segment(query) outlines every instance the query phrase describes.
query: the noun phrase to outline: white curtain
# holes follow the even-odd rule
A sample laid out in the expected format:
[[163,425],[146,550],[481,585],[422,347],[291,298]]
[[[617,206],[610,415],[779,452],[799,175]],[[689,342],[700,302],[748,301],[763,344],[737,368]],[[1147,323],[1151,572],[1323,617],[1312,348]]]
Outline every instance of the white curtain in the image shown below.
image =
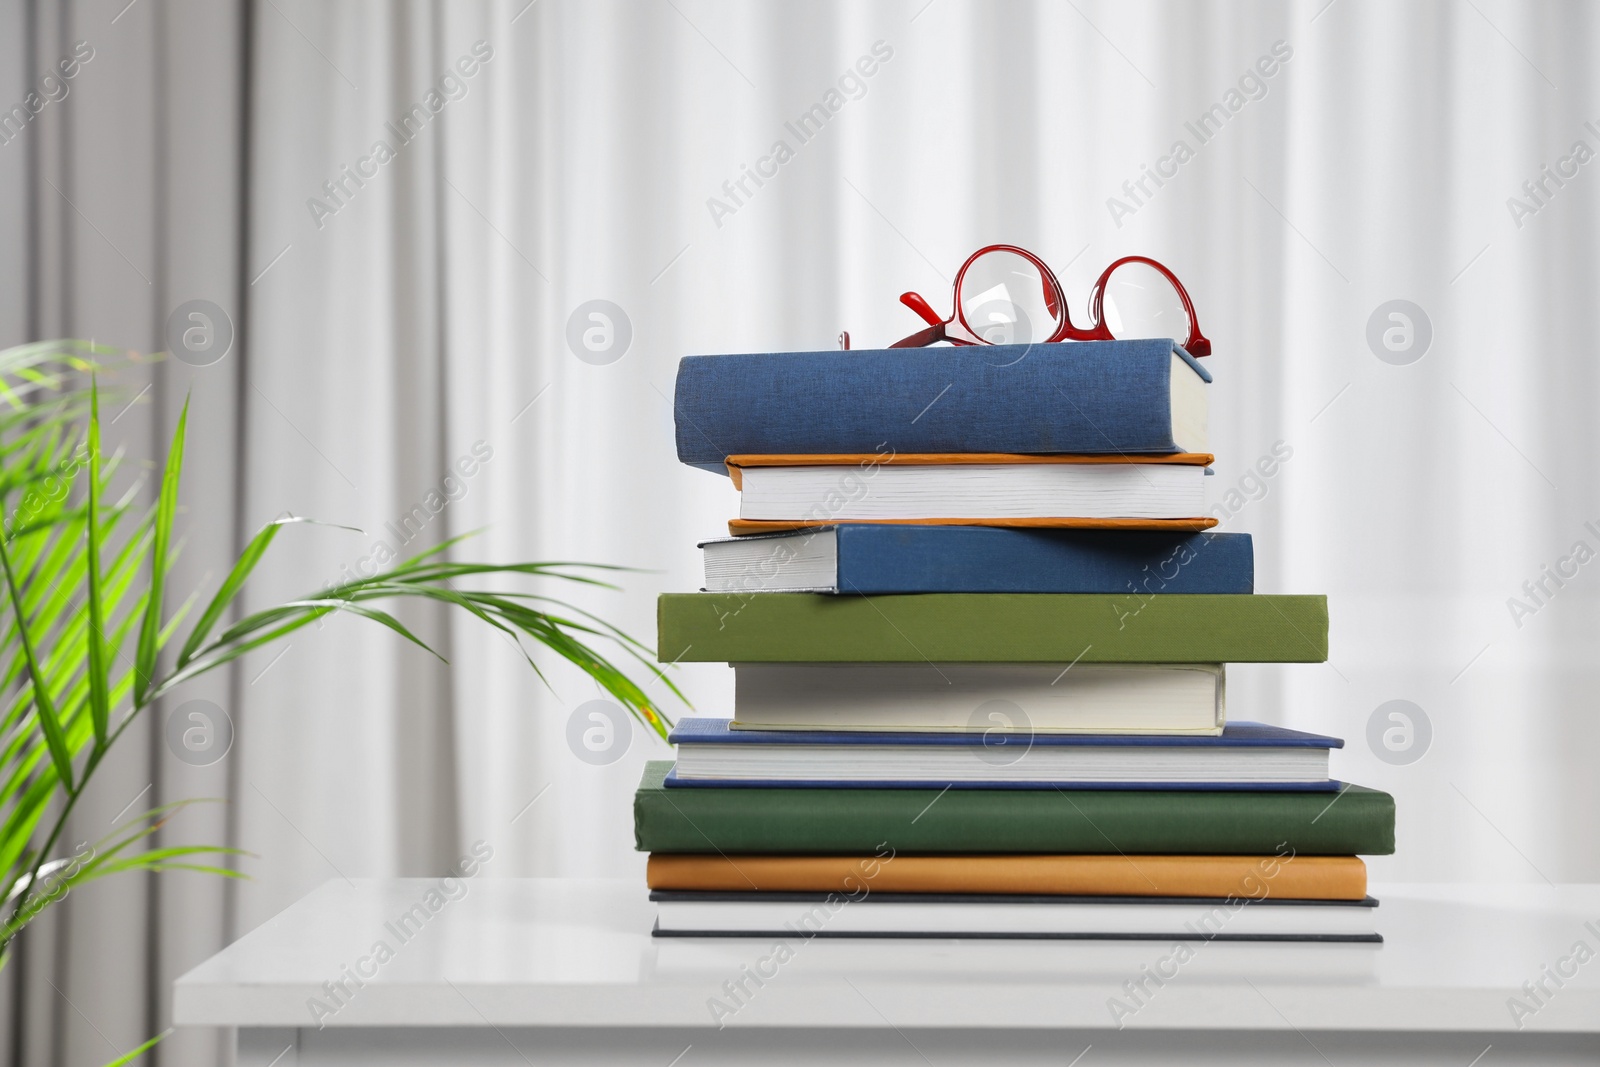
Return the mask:
[[[186,582],[213,581],[243,536],[285,510],[366,530],[290,529],[261,573],[251,604],[304,592],[373,556],[482,528],[455,556],[627,564],[622,593],[548,587],[652,642],[654,594],[698,587],[697,540],[719,534],[736,501],[725,480],[675,464],[670,399],[683,354],[830,347],[841,328],[866,348],[918,327],[895,297],[913,288],[941,307],[963,258],[988,242],[1021,243],[1056,267],[1079,313],[1101,267],[1125,253],[1155,255],[1186,281],[1212,343],[1215,497],[1229,529],[1255,533],[1259,591],[1330,595],[1331,663],[1232,670],[1231,713],[1344,736],[1335,773],[1397,796],[1400,851],[1371,863],[1376,880],[1593,881],[1600,877],[1595,690],[1596,603],[1600,512],[1586,433],[1599,397],[1589,314],[1597,278],[1592,63],[1600,35],[1589,7],[1507,3],[1056,3],[734,4],[693,0],[380,3],[123,1],[55,7],[41,1],[3,15],[5,103],[82,38],[97,50],[66,97],[0,149],[0,342],[65,332],[157,349],[170,308],[198,296],[231,310],[237,349],[214,367],[165,366],[128,439],[150,455],[193,389]],[[369,623],[336,620],[197,692],[226,707],[238,731],[228,758],[203,770],[176,763],[156,729],[130,740],[91,811],[106,820],[150,780],[156,797],[226,796],[166,836],[247,848],[242,885],[169,875],[85,889],[30,935],[2,1013],[16,1064],[102,1062],[167,1024],[170,979],[326,879],[434,873],[482,840],[494,850],[483,875],[643,875],[630,833],[631,793],[644,761],[670,752],[636,727],[621,758],[594,766],[568,747],[568,718],[596,687],[546,658],[548,689],[502,639],[456,614],[413,610],[406,617],[451,660],[448,668]],[[686,664],[673,674],[700,712],[726,713],[732,680],[723,666]],[[593,300],[621,308],[609,353],[568,344],[569,320]],[[160,1049],[162,1063],[216,1063],[216,1036],[180,1033]],[[1396,754],[1381,736],[1405,723],[1374,714],[1389,700],[1411,701],[1412,749]]]

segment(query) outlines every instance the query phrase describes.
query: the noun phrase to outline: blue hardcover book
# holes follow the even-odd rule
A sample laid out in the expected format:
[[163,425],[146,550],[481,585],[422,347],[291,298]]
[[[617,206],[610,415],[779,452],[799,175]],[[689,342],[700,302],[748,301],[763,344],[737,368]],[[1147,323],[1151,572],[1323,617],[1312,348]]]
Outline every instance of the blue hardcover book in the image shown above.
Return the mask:
[[1250,594],[1253,590],[1253,544],[1250,534],[1115,530],[1065,530],[878,524],[841,524],[829,527],[702,541],[707,592],[813,592],[859,594],[961,593],[1107,593],[1143,596],[1161,593]]
[[665,780],[666,786],[808,786],[838,788],[1211,789],[1333,791],[1340,785],[1329,778],[1329,751],[1344,745],[1341,739],[1252,722],[1231,722],[1216,736],[1045,734],[996,728],[941,733],[738,729],[722,718],[692,717],[681,720],[668,739],[679,748],[677,763]]
[[729,455],[923,453],[1208,453],[1206,387],[1212,377],[1191,355],[1167,339],[1096,342],[691,356],[680,360],[674,404],[678,456],[684,463],[719,472]]

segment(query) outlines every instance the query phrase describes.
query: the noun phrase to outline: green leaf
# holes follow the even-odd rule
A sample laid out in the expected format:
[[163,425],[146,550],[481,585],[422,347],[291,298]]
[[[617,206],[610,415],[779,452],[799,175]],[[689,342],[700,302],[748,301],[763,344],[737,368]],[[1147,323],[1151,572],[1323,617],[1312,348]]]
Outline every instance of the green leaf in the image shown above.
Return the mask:
[[176,668],[181,669],[191,661],[228,607],[239,593],[244,583],[266,552],[282,526],[295,523],[314,523],[316,521],[290,515],[267,524],[252,538],[196,624],[177,657]]
[[210,671],[259,647],[263,647],[296,630],[300,629],[331,612],[332,608],[307,611],[305,615],[250,641],[225,647],[215,644],[209,649],[204,649],[187,665],[164,680],[150,692],[149,699],[153,700],[178,685]]
[[57,775],[69,794],[75,792],[71,757],[55,706],[52,702],[35,651],[29,622],[24,609],[21,592],[17,584],[4,538],[0,536],[0,564],[3,568],[16,622],[16,630],[27,663],[33,695],[35,713],[45,737]]
[[156,855],[157,850],[177,856],[185,855],[226,853],[238,855],[250,855],[242,850],[231,850],[213,847],[194,846],[181,849],[153,850],[95,868],[95,878],[132,870],[160,871],[165,870],[187,870],[244,880],[249,880],[247,875],[232,868],[220,867],[213,864],[198,864],[163,858]]
[[104,1067],[125,1067],[144,1054],[165,1038],[175,1031],[171,1028],[155,1036],[126,1054],[108,1063]]
[[178,655],[175,666],[180,669],[187,665],[213,629],[270,545],[284,522],[293,520],[277,520],[265,526],[253,537],[200,617]]
[[[229,622],[284,521],[257,532],[209,599],[195,593],[179,607],[167,588],[180,545],[176,516],[186,442],[187,402],[173,432],[152,507],[137,480],[108,502],[121,454],[103,455],[99,404],[108,350],[70,341],[0,348],[0,563],[8,589],[0,597],[0,889],[8,914],[0,917],[0,960],[15,933],[57,899],[59,886],[128,871],[193,870],[238,877],[230,850],[182,844],[138,852],[168,817],[158,810],[120,828],[67,868],[43,863],[57,853],[69,812],[108,752],[152,700],[193,678],[291,636],[338,610],[366,618],[436,655],[389,606],[406,597],[458,608],[505,635],[541,680],[545,676],[533,654],[542,648],[572,663],[659,733],[669,721],[628,673],[636,660],[672,695],[683,697],[640,642],[587,610],[538,593],[471,589],[476,580],[549,579],[615,589],[606,578],[627,568],[568,562],[460,563],[445,558],[468,534],[430,547],[376,575],[335,585]],[[161,651],[170,644],[178,653],[163,678]],[[85,469],[91,485],[78,490]]]
[[236,848],[202,845],[167,846],[125,855],[132,846],[160,831],[179,810],[203,801],[189,800],[164,805],[135,816],[88,847],[80,846],[73,856],[39,865],[37,876],[38,891],[34,889],[34,875],[17,881],[22,890],[7,890],[11,896],[20,896],[13,913],[0,925],[0,946],[46,908],[80,885],[117,873],[132,870],[190,869],[244,878],[240,872],[210,864],[194,863],[195,856],[249,856],[248,852]]
[[188,402],[187,397],[172,438],[160,484],[159,498],[155,514],[155,537],[151,560],[151,582],[138,642],[135,664],[136,678],[134,698],[137,707],[147,704],[155,681],[164,591],[173,520],[177,509],[179,484],[183,462]]
[[444,662],[449,663],[446,658],[419,638],[393,616],[378,609],[368,608],[350,600],[336,599],[320,599],[318,600],[292,601],[282,606],[292,608],[329,608],[336,612],[347,612],[378,622]]
[[100,431],[97,382],[91,376],[91,403],[88,439],[87,507],[84,520],[87,536],[86,592],[88,613],[87,662],[90,707],[97,749],[102,748],[107,742],[109,717],[104,630],[104,611],[100,563],[99,507],[100,471]]

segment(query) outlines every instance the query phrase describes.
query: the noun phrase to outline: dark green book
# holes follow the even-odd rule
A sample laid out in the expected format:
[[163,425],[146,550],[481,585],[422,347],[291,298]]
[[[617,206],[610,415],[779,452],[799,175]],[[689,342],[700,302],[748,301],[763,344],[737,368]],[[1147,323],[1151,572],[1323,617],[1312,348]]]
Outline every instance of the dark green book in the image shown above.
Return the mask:
[[938,594],[850,596],[798,593],[701,594],[661,594],[658,603],[658,657],[664,662],[1048,662],[1119,663],[1324,662],[1328,655],[1328,622],[1325,595],[1196,594],[1136,595],[1078,594]]
[[872,854],[882,843],[907,854],[979,853],[1275,854],[1289,849],[1308,855],[1383,855],[1394,853],[1394,800],[1388,793],[1351,785],[1338,793],[1207,791],[762,788],[725,787],[667,788],[662,780],[673,765],[668,760],[648,763],[634,802],[636,847],[642,851],[680,853]]

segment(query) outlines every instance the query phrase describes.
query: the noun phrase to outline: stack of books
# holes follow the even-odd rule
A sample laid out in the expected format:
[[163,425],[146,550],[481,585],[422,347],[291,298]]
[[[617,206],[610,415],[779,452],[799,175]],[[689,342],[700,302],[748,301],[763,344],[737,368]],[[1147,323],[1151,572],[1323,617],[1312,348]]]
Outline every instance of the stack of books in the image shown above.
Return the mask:
[[659,598],[658,655],[663,662],[728,662],[736,672],[733,718],[685,718],[672,734],[677,762],[651,762],[635,798],[636,845],[646,852],[658,936],[1046,938],[1379,941],[1362,856],[1394,851],[1394,805],[1389,794],[1332,780],[1328,756],[1341,740],[1227,717],[1226,663],[1321,662],[1327,658],[1326,598],[1255,594],[1251,536],[1208,532],[1205,370],[1171,341],[1115,341],[1041,345],[687,357],[680,365],[675,404],[679,458],[731,477],[742,498],[728,537],[704,543],[705,591]]

